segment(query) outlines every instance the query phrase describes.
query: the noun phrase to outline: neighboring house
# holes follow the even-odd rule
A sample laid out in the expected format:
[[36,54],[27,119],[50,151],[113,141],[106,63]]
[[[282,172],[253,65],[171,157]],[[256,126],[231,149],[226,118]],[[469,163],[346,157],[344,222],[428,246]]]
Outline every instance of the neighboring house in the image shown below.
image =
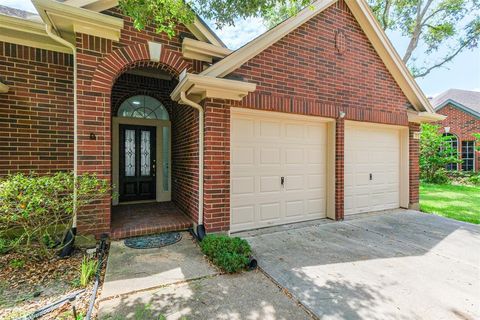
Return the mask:
[[116,6],[118,1],[33,0],[40,16],[29,16],[22,12],[8,11],[0,19],[0,78],[3,85],[0,100],[1,155],[0,174],[34,170],[43,173],[58,170],[75,170],[78,174],[89,172],[111,181],[120,197],[112,202],[108,198],[78,213],[78,230],[82,233],[109,233],[118,222],[120,209],[128,208],[125,229],[117,237],[156,232],[182,226],[162,226],[162,219],[141,220],[147,202],[169,203],[185,213],[193,224],[203,225],[208,232],[230,232],[328,217],[339,221],[350,214],[402,207],[417,207],[419,199],[418,137],[419,123],[443,120],[435,112],[377,23],[364,0],[321,0],[235,51],[228,50],[217,36],[199,19],[189,26],[178,26],[177,35],[170,39],[164,34],[155,34],[153,27],[138,32]]
[[450,164],[447,169],[451,170],[476,171],[480,171],[480,153],[475,150],[476,144],[476,140],[472,133],[480,133],[480,92],[455,89],[450,89],[430,100],[437,113],[447,116],[447,118],[437,123],[442,126],[443,134],[451,137],[451,142],[453,147],[458,150],[458,156],[462,163],[456,164]]

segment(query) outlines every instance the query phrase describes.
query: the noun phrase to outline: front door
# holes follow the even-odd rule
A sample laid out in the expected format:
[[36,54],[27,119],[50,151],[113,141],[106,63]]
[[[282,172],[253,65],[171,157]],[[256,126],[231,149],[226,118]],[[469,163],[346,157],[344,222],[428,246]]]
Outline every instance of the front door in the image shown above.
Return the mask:
[[120,167],[119,182],[119,202],[146,200],[156,200],[156,194],[156,127],[146,126],[124,125],[120,125],[120,159],[119,163]]

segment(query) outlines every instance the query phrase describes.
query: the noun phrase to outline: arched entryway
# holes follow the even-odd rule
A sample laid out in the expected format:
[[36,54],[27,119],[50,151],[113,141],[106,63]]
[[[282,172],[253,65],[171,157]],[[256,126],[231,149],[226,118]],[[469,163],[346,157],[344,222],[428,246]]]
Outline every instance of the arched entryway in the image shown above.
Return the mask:
[[118,238],[174,230],[180,230],[192,227],[198,212],[198,116],[195,110],[187,106],[176,104],[169,96],[178,83],[177,76],[162,64],[149,62],[148,64],[140,63],[133,64],[116,79],[111,91],[112,139],[112,185],[117,196],[112,200],[111,223],[111,238]]

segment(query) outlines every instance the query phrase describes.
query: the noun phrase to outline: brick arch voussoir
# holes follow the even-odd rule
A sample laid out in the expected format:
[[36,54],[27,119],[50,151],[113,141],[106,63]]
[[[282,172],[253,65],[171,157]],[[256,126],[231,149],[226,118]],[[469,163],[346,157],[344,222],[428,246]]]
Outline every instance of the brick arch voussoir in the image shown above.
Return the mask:
[[[109,93],[116,80],[122,73],[136,65],[144,63],[154,62],[151,58],[148,46],[148,44],[137,44],[135,45],[121,48],[116,50],[104,58],[95,71],[91,83],[91,89],[98,92]],[[177,78],[183,70],[192,71],[192,65],[185,60],[180,52],[176,52],[168,49],[162,49],[159,61],[154,63],[164,64],[168,70],[174,73]]]

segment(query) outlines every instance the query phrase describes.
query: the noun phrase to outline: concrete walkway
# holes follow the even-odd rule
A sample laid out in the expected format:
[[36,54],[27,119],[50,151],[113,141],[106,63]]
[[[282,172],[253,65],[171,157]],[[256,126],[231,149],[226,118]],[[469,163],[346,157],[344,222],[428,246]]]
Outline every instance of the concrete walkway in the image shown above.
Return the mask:
[[99,319],[157,319],[161,314],[168,319],[265,319],[269,320],[282,319],[311,319],[308,313],[282,292],[282,290],[260,272],[247,272],[237,275],[223,275],[205,259],[198,246],[188,233],[184,233],[181,241],[173,245],[158,249],[136,250],[125,247],[123,242],[112,242],[110,249],[106,274],[99,305]]
[[480,319],[480,235],[479,226],[412,211],[396,210],[380,214],[359,215],[339,223],[323,221],[299,228],[295,226],[268,229],[243,234],[251,244],[258,259],[260,267],[304,305],[321,319],[436,319]]

